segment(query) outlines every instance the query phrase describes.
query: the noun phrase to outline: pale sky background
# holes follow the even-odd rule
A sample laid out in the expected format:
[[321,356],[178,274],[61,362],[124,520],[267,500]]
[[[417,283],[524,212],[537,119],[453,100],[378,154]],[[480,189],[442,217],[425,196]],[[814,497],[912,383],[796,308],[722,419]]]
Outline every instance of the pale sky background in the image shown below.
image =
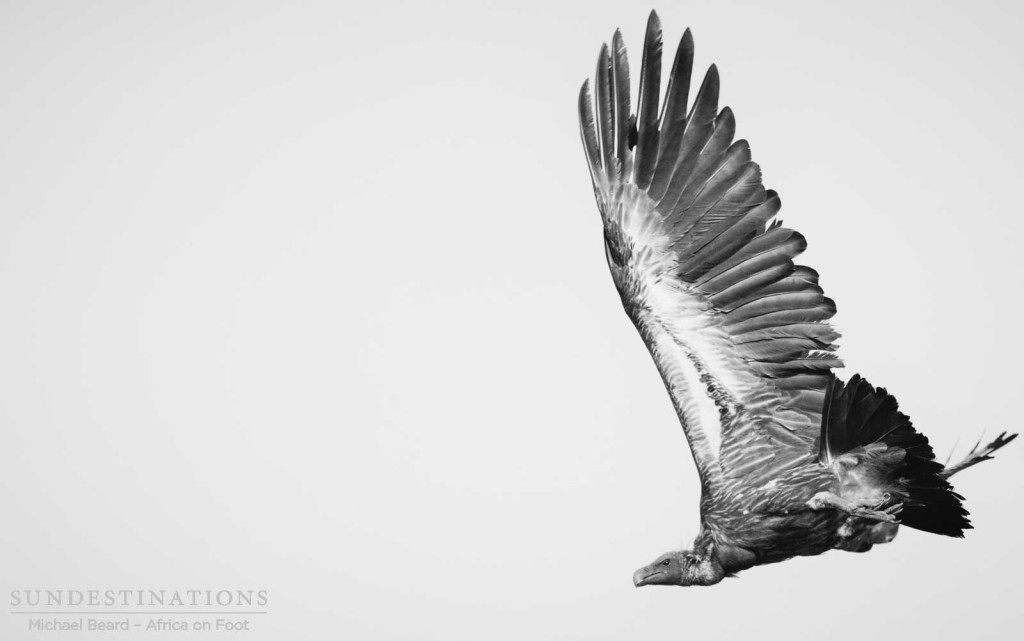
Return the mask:
[[[15,589],[268,589],[271,601],[251,633],[208,638],[303,639],[1006,639],[1024,625],[1020,443],[956,480],[977,528],[959,541],[908,530],[865,556],[839,552],[750,570],[713,588],[633,588],[632,571],[696,534],[698,485],[687,447],[652,362],[621,308],[607,270],[575,113],[578,85],[592,72],[600,44],[622,26],[635,70],[650,4],[602,1],[456,2],[3,2],[0,6],[0,386],[0,521],[0,589],[6,604]],[[1024,25],[1020,3],[658,2],[670,54],[686,26],[693,28],[698,68],[719,63],[724,98],[783,204],[782,218],[810,240],[805,258],[836,302],[846,368],[890,389],[941,454],[1004,428],[1021,430],[1021,179]],[[73,638],[27,632],[25,618],[2,612],[0,639]],[[139,632],[74,638],[137,639]]]

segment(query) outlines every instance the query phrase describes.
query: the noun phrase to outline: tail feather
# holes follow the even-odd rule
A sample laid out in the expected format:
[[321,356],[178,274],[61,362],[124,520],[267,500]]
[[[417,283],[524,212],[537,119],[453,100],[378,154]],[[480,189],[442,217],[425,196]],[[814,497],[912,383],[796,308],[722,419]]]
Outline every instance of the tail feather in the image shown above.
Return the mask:
[[981,439],[960,462],[952,465],[947,464],[940,474],[942,478],[948,478],[961,471],[983,461],[990,460],[995,452],[1015,439],[1019,435],[1015,434],[1009,434],[1004,431],[992,441],[983,447],[981,447]]
[[[865,472],[873,478],[873,482],[902,497],[901,523],[911,528],[961,538],[964,530],[971,528],[966,512],[961,503],[962,497],[953,490],[943,473],[946,468],[936,460],[927,438],[915,429],[908,417],[898,410],[897,401],[882,388],[876,388],[856,374],[846,384],[835,376],[827,392],[824,406],[819,459],[823,465],[832,465],[839,457],[851,452],[863,452]],[[876,444],[884,444],[883,451],[893,455],[871,455],[878,452]]]

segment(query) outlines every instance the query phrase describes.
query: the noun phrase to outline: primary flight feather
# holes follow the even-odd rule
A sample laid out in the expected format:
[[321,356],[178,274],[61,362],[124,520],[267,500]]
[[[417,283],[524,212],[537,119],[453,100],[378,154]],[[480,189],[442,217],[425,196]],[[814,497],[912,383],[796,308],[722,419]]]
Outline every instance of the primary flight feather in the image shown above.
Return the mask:
[[762,185],[760,171],[745,140],[734,140],[736,125],[730,108],[718,109],[719,76],[712,65],[689,105],[694,42],[688,29],[677,48],[663,102],[661,98],[662,38],[658,16],[652,12],[647,26],[636,111],[631,112],[629,66],[620,32],[600,51],[593,88],[585,81],[578,98],[581,134],[603,228],[605,256],[624,307],[655,361],[687,438],[702,483],[701,528],[691,549],[668,552],[635,573],[634,584],[709,585],[748,567],[838,549],[861,552],[893,538],[899,525],[957,537],[970,526],[960,498],[948,483],[948,476],[984,459],[1016,436],[1004,434],[985,447],[976,447],[962,462],[946,467],[936,461],[926,438],[915,430],[892,396],[857,376],[844,383],[831,372],[842,364],[835,354],[836,331],[827,323],[837,309],[819,286],[817,271],[794,262],[807,246],[802,235],[772,220],[781,207],[778,195]]

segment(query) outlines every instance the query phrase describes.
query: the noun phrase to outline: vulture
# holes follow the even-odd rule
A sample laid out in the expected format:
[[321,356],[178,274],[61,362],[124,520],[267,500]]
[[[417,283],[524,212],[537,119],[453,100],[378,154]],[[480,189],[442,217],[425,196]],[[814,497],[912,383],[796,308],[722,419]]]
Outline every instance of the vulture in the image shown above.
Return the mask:
[[600,50],[593,87],[585,81],[578,102],[582,141],[601,218],[606,261],[625,310],[653,358],[689,444],[701,483],[700,530],[691,546],[664,554],[634,573],[634,585],[712,585],[754,566],[836,549],[860,553],[894,538],[899,526],[960,538],[971,522],[948,478],[990,456],[1017,436],[1004,432],[985,446],[980,441],[962,462],[947,466],[937,461],[927,438],[915,429],[892,395],[857,375],[844,382],[832,372],[843,365],[836,355],[837,332],[829,323],[837,307],[822,291],[816,270],[795,262],[806,246],[804,236],[774,220],[780,209],[779,195],[763,186],[760,171],[745,140],[734,140],[737,126],[731,109],[718,107],[719,74],[712,64],[689,105],[694,42],[688,29],[681,38],[661,102],[662,35],[659,17],[652,11],[647,25],[635,112],[631,111],[629,66],[620,31]]

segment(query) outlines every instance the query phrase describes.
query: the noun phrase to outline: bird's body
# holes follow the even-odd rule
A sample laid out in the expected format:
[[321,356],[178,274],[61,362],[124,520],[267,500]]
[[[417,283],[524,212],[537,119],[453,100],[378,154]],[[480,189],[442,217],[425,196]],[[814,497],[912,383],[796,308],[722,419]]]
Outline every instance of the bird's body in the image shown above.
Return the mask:
[[701,528],[692,549],[671,552],[636,572],[636,584],[709,585],[748,567],[836,549],[862,551],[893,538],[899,524],[958,537],[969,525],[964,508],[946,480],[952,473],[982,459],[1013,437],[1001,438],[957,467],[945,468],[935,460],[927,441],[898,410],[894,397],[855,376],[845,384],[830,371],[842,365],[835,353],[836,332],[828,323],[836,305],[822,294],[816,271],[793,262],[806,246],[803,236],[772,221],[780,206],[778,195],[762,186],[760,170],[745,141],[733,141],[735,122],[730,109],[718,110],[718,73],[711,67],[690,109],[688,103],[693,44],[688,30],[680,43],[660,116],[661,32],[657,16],[652,13],[645,42],[637,112],[630,113],[629,70],[620,34],[600,54],[593,97],[586,82],[579,98],[581,132],[602,221],[607,263],[625,309],[655,361],[688,440],[702,483]]

